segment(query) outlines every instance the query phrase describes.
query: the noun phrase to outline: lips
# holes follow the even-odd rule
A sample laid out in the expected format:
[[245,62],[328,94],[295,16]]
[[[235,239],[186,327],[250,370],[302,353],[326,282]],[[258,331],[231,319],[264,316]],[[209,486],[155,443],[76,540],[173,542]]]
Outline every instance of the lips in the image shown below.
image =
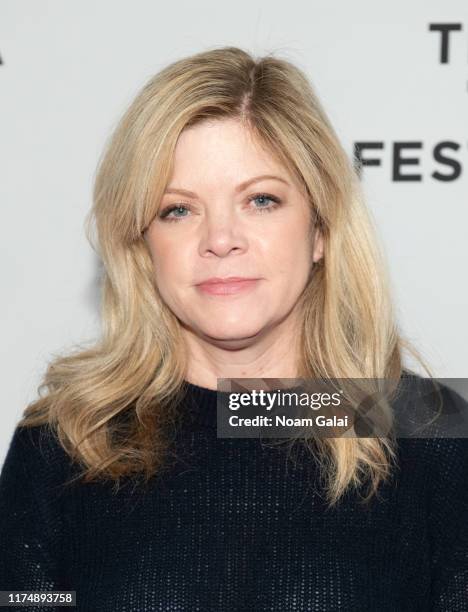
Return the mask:
[[236,277],[230,277],[228,278],[220,279],[212,278],[197,285],[197,288],[204,293],[209,295],[224,296],[242,293],[254,288],[261,279]]
[[245,281],[252,280],[258,280],[254,278],[245,277],[231,276],[229,277],[213,277],[199,283],[199,285],[217,284],[226,283]]

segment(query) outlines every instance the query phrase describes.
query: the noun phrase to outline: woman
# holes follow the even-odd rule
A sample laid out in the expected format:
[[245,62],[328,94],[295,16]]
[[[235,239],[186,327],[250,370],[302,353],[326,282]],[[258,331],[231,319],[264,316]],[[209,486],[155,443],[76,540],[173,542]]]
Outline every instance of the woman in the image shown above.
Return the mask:
[[[4,590],[75,590],[78,610],[468,610],[467,447],[465,439],[326,438],[295,446],[294,462],[278,447],[260,444],[259,440],[216,437],[217,378],[413,378],[403,371],[403,349],[413,350],[398,332],[388,292],[388,279],[354,170],[304,74],[289,62],[270,56],[257,60],[241,49],[229,47],[207,51],[172,63],[147,83],[118,124],[98,168],[91,218],[97,232],[96,248],[105,265],[102,338],[93,346],[55,360],[47,371],[40,398],[28,406],[11,442],[0,482],[0,588]],[[230,277],[242,277],[244,282],[225,282]]]

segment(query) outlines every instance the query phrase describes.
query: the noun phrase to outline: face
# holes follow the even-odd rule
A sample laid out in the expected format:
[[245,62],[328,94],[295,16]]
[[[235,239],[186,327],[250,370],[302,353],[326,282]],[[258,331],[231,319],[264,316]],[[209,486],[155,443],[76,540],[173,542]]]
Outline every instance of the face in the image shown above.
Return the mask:
[[[281,324],[297,316],[296,304],[308,281],[313,263],[321,258],[323,253],[322,236],[312,230],[310,205],[300,186],[279,162],[256,142],[248,129],[235,119],[223,119],[199,124],[183,131],[177,141],[172,175],[156,215],[145,234],[154,267],[156,283],[162,298],[181,323],[184,331],[222,347],[233,348],[248,346]],[[250,280],[243,283],[211,286],[199,284],[213,278],[242,277]]]

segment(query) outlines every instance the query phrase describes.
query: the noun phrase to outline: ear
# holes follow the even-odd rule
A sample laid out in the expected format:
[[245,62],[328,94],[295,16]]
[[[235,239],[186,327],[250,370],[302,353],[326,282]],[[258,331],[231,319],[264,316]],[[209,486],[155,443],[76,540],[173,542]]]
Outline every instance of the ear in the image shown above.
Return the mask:
[[316,263],[323,258],[324,252],[324,243],[323,234],[317,226],[314,231],[313,246],[313,262]]

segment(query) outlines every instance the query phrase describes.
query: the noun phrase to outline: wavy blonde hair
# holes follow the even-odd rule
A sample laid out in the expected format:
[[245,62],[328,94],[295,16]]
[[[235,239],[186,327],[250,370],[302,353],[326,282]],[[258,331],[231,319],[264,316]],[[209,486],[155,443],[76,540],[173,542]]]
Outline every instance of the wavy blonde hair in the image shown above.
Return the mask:
[[[146,480],[163,467],[167,445],[162,426],[174,417],[174,406],[183,399],[184,379],[187,365],[178,321],[162,300],[156,287],[151,257],[143,233],[153,219],[171,173],[175,146],[182,129],[208,119],[236,118],[242,120],[258,138],[305,186],[317,224],[324,236],[324,259],[315,270],[301,298],[303,315],[298,378],[401,378],[403,348],[407,349],[422,362],[418,352],[398,333],[389,291],[389,279],[355,170],[304,73],[290,62],[271,53],[257,60],[239,47],[215,48],[174,62],[149,79],[128,108],[106,144],[96,172],[92,208],[87,219],[86,235],[104,263],[101,337],[86,348],[83,344],[52,360],[38,389],[40,397],[26,408],[19,426],[49,425],[68,454],[82,465],[84,482],[108,477],[118,484],[121,476],[144,474]],[[334,505],[349,487],[369,483],[368,500],[390,473],[396,454],[391,438],[327,438],[317,441],[329,504]]]

